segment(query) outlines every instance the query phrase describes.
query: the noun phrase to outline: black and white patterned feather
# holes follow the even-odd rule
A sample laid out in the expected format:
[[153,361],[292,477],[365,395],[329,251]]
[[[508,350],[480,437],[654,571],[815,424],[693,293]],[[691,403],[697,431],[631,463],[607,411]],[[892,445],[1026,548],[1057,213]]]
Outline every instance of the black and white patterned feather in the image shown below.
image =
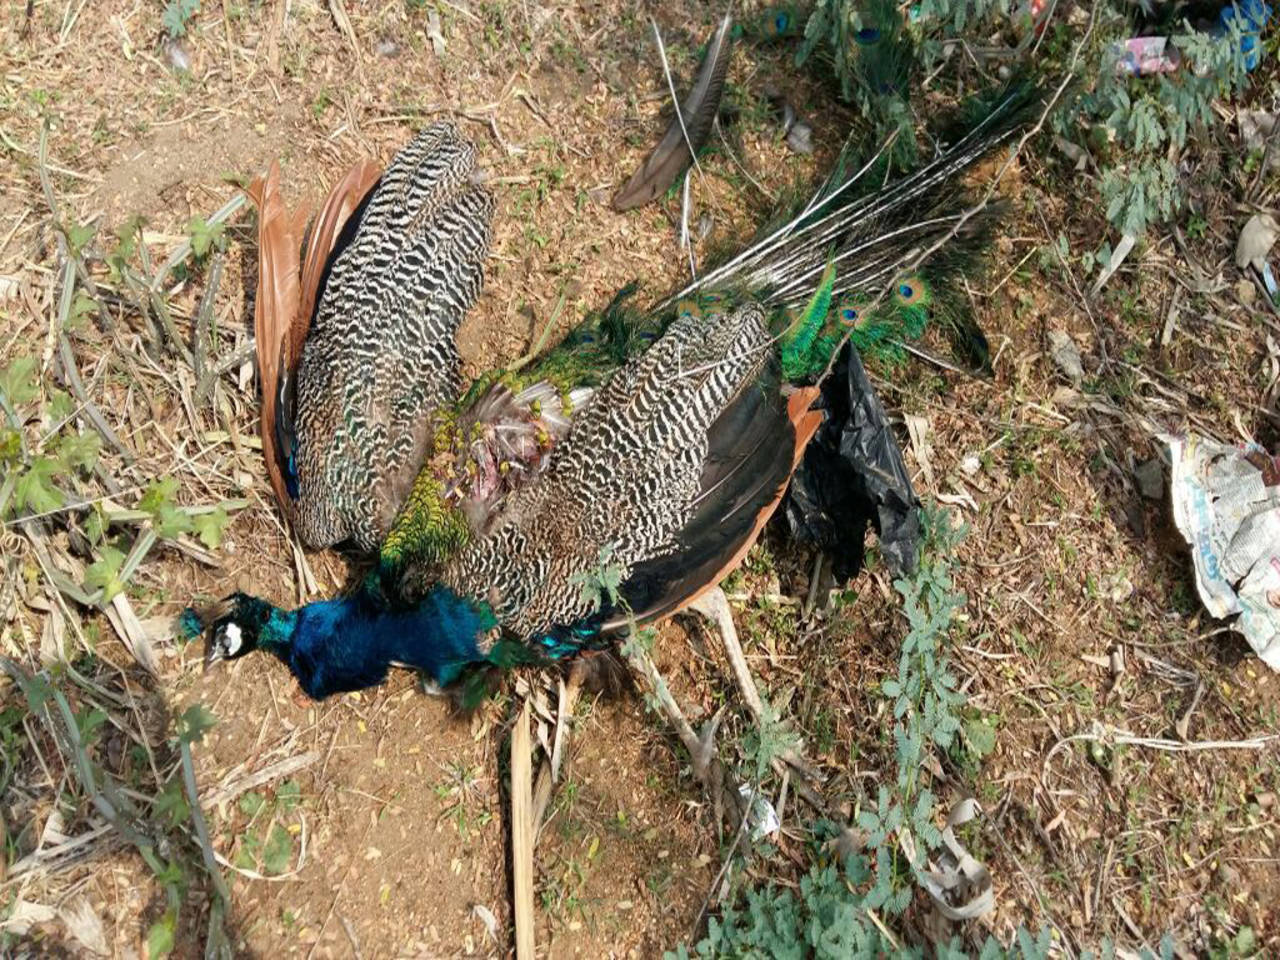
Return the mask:
[[304,349],[297,381],[295,424],[298,495],[296,526],[305,544],[317,548],[348,540],[364,550],[376,549],[389,528],[427,452],[432,411],[455,400],[461,383],[456,336],[462,318],[478,296],[490,242],[494,198],[480,183],[475,148],[449,121],[428,126],[396,155],[365,207],[345,247],[332,259]]
[[502,625],[515,636],[526,636],[588,616],[592,605],[580,587],[583,578],[599,568],[602,548],[610,548],[609,561],[626,579],[636,567],[678,552],[681,531],[695,514],[702,496],[710,439],[716,423],[777,359],[763,309],[751,302],[729,313],[677,319],[655,344],[612,374],[574,418],[569,434],[554,451],[544,474],[512,494],[485,534],[460,551],[445,568],[442,581],[457,593],[489,601]]

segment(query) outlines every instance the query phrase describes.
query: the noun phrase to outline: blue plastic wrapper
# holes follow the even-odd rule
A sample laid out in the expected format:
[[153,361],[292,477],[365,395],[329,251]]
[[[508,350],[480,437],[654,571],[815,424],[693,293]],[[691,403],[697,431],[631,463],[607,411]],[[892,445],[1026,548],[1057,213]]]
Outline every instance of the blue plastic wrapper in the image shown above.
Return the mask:
[[1222,32],[1229,31],[1233,22],[1239,19],[1242,32],[1240,50],[1244,58],[1246,69],[1251,71],[1257,66],[1260,56],[1260,34],[1269,21],[1271,8],[1261,0],[1241,0],[1223,7],[1218,14]]

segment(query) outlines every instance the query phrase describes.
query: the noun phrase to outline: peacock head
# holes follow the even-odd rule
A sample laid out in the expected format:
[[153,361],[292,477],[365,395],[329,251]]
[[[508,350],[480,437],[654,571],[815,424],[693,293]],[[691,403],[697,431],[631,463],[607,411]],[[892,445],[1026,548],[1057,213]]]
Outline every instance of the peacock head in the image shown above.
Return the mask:
[[280,611],[265,600],[237,592],[201,612],[188,611],[183,619],[199,625],[206,638],[204,663],[206,670],[219,661],[234,660],[264,646],[274,646],[285,637],[275,636],[281,632]]

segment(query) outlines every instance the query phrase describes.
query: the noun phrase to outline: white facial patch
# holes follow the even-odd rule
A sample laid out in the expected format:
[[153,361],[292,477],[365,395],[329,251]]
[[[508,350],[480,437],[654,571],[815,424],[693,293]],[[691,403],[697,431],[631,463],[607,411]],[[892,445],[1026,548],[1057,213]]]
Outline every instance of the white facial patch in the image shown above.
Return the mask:
[[241,628],[236,623],[229,623],[224,627],[223,635],[225,646],[226,656],[231,657],[235,656],[239,651],[243,642]]

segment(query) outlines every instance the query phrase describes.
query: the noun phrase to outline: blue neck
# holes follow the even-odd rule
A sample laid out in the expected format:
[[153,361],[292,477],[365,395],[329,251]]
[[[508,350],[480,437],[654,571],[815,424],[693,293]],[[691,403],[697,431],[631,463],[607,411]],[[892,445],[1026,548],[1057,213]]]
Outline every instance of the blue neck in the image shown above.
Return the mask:
[[395,608],[363,588],[348,596],[309,604],[293,612],[275,611],[260,638],[260,646],[285,662],[308,695],[318,700],[334,693],[361,689],[382,683],[393,663],[417,668],[443,687],[456,681],[466,666],[487,660],[476,644],[480,637],[497,624],[488,608],[462,598],[440,585],[411,608]]

